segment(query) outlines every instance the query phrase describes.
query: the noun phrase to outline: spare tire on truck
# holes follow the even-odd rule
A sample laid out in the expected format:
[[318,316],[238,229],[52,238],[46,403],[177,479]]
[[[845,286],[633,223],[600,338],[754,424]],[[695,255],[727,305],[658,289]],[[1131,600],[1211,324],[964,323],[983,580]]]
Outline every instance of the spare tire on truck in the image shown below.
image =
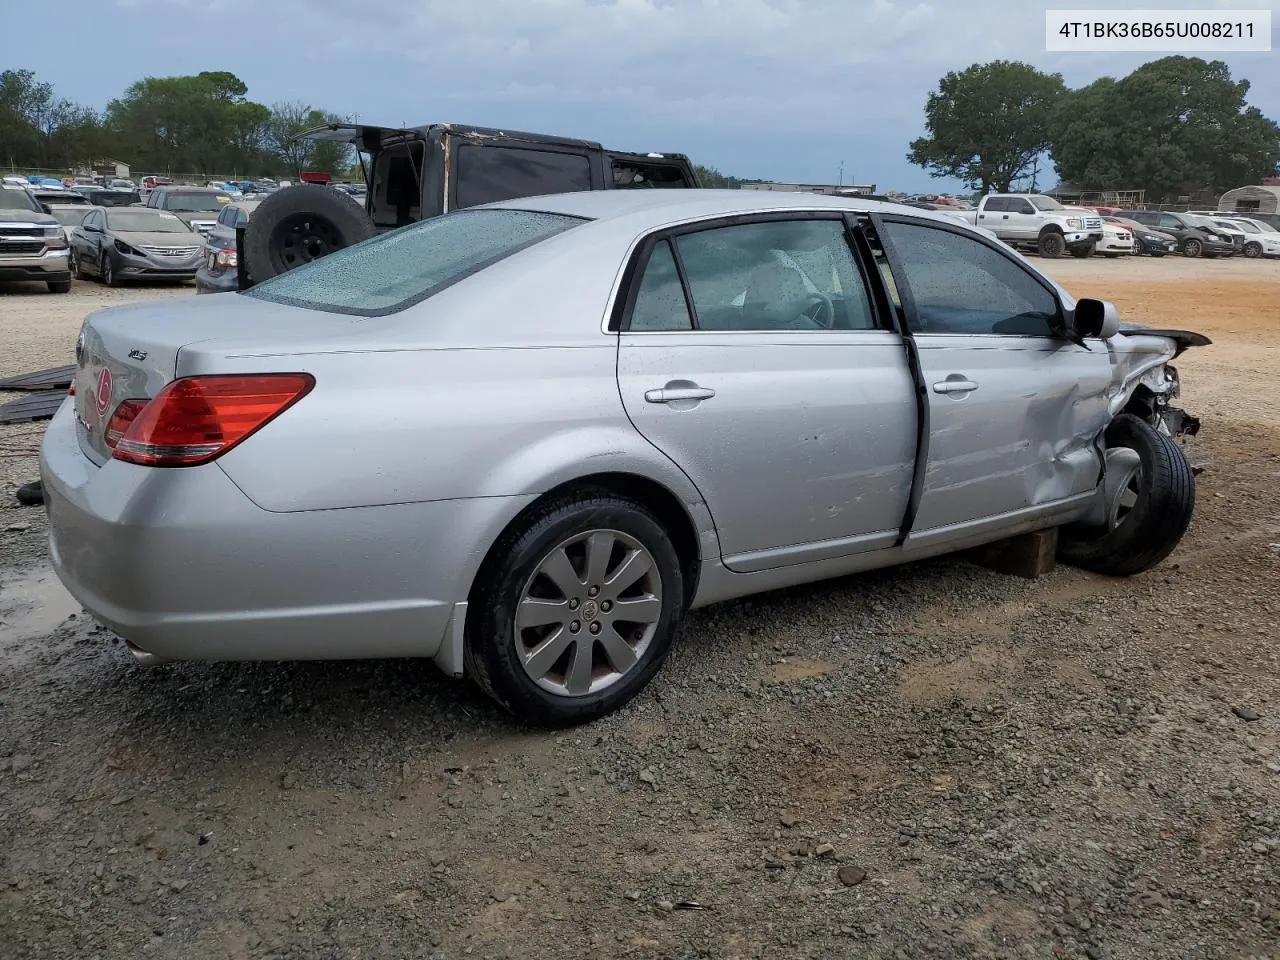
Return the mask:
[[371,237],[375,231],[372,221],[361,205],[344,192],[320,184],[302,184],[281,189],[270,195],[255,209],[245,230],[244,243],[245,266],[252,282],[257,283]]

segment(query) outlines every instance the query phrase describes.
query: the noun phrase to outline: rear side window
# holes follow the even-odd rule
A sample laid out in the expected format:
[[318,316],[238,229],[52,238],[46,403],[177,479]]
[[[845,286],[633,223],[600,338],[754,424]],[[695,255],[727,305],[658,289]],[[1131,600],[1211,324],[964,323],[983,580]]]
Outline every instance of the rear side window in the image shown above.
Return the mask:
[[649,257],[642,280],[638,289],[629,327],[630,331],[657,331],[690,330],[692,324],[688,306],[669,242],[664,239],[654,247]]
[[457,207],[462,208],[509,199],[567,192],[592,190],[590,163],[586,155],[511,147],[485,147],[464,143],[457,149]]
[[423,221],[351,246],[267,280],[246,292],[249,297],[324,311],[362,316],[380,316],[398,312],[462,279],[521,250],[583,222],[581,218],[541,212],[499,209],[457,212]]

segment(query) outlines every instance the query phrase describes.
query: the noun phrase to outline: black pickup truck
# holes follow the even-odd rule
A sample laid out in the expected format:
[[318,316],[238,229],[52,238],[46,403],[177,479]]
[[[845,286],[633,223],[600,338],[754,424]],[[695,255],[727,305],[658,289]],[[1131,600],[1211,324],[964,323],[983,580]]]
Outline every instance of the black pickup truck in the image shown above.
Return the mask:
[[238,284],[241,289],[379,233],[462,208],[519,197],[603,189],[698,188],[693,166],[683,154],[608,151],[597,142],[531,133],[452,124],[399,128],[349,124],[331,124],[299,134],[300,138],[347,143],[358,149],[367,189],[363,207],[347,193],[319,183],[305,183],[281,189],[265,198],[238,234]]

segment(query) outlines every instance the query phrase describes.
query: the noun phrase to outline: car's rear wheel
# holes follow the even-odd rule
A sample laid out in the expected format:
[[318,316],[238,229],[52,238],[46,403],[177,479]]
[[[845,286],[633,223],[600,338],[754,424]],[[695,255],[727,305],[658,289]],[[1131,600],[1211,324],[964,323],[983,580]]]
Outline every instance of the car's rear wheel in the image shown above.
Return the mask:
[[1201,256],[1203,252],[1203,247],[1199,240],[1189,239],[1185,243],[1182,251],[1185,257],[1196,258]]
[[1259,258],[1262,254],[1262,245],[1256,242],[1250,242],[1245,245],[1243,251],[1244,255],[1248,258]]
[[546,503],[516,523],[497,543],[479,573],[470,599],[466,630],[466,671],[497,701],[525,721],[559,728],[595,719],[627,703],[650,681],[665,659],[684,608],[683,572],[675,547],[660,521],[642,505],[601,490],[584,490]]
[[1059,534],[1059,557],[1068,564],[1111,576],[1129,576],[1152,568],[1171,553],[1188,529],[1194,509],[1195,487],[1193,470],[1179,446],[1170,438],[1136,416],[1121,413],[1108,427],[1105,436],[1107,448],[1127,448],[1137,455],[1109,461],[1103,488],[1106,509],[1087,523],[1078,523],[1063,528]]
[[1061,233],[1054,231],[1048,231],[1040,236],[1037,245],[1039,255],[1046,258],[1057,258],[1062,256],[1066,249],[1065,237]]

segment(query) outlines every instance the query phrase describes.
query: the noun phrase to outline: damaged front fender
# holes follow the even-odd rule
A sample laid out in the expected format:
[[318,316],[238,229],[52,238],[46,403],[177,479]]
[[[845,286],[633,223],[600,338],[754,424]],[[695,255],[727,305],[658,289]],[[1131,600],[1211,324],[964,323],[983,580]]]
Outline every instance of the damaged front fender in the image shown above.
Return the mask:
[[1189,331],[1148,328],[1127,324],[1107,343],[1113,370],[1112,382],[1108,392],[1108,421],[1123,412],[1136,415],[1170,436],[1193,435],[1199,431],[1200,420],[1171,404],[1180,396],[1180,378],[1177,370],[1170,362],[1191,346],[1203,346],[1212,342],[1208,337]]

